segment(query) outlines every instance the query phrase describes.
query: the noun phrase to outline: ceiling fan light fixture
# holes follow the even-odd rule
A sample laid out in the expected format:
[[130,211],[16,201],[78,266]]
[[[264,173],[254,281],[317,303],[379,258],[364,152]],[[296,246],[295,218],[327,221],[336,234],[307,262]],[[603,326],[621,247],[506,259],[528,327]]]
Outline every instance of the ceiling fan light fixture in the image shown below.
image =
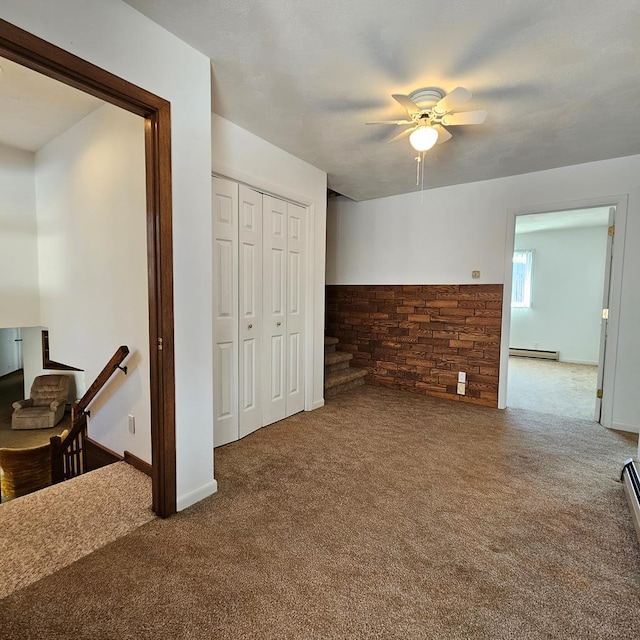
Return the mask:
[[429,150],[436,144],[438,137],[438,131],[430,125],[423,125],[414,130],[409,137],[409,141],[411,145],[416,151],[423,152]]

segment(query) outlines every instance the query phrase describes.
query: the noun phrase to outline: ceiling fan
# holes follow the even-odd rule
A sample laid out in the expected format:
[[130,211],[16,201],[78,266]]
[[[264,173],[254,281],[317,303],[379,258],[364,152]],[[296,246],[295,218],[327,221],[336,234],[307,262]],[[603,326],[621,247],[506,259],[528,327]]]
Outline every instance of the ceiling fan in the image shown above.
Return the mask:
[[471,92],[461,87],[457,87],[448,94],[437,88],[424,88],[414,91],[408,95],[396,94],[391,95],[408,113],[409,119],[390,121],[372,121],[365,124],[389,124],[409,127],[393,138],[388,142],[393,142],[408,136],[410,143],[415,150],[423,152],[450,139],[453,135],[444,127],[461,125],[482,124],[485,120],[488,113],[484,110],[480,110],[456,113],[452,112],[460,105],[471,99]]

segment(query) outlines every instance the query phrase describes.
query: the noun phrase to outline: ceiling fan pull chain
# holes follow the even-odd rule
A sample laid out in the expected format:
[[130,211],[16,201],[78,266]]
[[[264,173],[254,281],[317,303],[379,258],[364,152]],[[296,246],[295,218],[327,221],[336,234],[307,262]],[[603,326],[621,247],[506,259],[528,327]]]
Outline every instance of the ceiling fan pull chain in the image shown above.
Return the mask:
[[421,205],[423,204],[424,200],[424,156],[426,152],[422,152],[423,159],[422,163],[421,182]]
[[420,172],[421,154],[419,154],[416,158],[417,163],[416,178],[416,186],[419,186]]

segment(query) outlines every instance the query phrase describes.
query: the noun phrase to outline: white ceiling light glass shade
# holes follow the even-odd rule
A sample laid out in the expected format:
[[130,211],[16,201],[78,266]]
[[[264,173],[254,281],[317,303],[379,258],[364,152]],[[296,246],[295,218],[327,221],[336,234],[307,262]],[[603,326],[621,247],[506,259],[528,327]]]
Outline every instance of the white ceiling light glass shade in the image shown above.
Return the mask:
[[438,138],[438,133],[436,129],[427,125],[419,126],[415,131],[413,131],[409,137],[409,141],[412,147],[417,151],[421,152],[429,150],[435,145]]

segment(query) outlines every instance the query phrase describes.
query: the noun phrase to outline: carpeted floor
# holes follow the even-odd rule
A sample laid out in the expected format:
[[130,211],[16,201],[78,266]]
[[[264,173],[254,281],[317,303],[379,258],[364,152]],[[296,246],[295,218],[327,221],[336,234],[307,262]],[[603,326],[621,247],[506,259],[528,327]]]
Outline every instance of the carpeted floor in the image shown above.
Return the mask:
[[[124,462],[120,462],[0,505],[0,598],[64,567],[155,518],[151,508],[151,479]],[[1,626],[0,637],[4,637]]]
[[634,453],[634,447],[624,438],[593,423],[520,410],[497,411],[366,386],[331,400],[324,408],[271,425],[234,444],[215,450],[219,493],[170,519],[153,521],[63,569],[9,596],[0,605],[0,627],[3,638],[273,639],[326,638],[443,639],[624,638],[634,634],[640,620],[640,555],[623,490],[617,479],[623,460]]
[[517,357],[510,357],[508,368],[507,407],[539,411],[565,417],[594,421],[597,384],[597,366],[566,363],[547,360]]

